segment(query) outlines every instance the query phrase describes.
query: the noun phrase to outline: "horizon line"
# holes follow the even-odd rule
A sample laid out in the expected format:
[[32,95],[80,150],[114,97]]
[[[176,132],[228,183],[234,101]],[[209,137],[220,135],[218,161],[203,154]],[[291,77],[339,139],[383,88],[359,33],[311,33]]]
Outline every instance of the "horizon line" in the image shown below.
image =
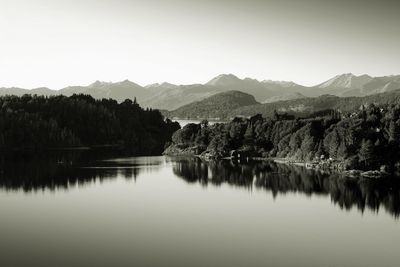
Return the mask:
[[228,76],[230,75],[242,80],[250,79],[259,82],[280,82],[293,83],[297,85],[309,88],[315,87],[336,77],[344,75],[352,75],[356,77],[367,76],[373,78],[390,77],[399,76],[400,74],[390,74],[382,76],[373,76],[367,73],[357,75],[351,72],[346,72],[344,73],[338,74],[328,79],[311,86],[303,85],[300,83],[295,82],[291,80],[287,80],[259,79],[248,77],[240,78],[238,75],[230,73],[222,73],[215,76],[204,83],[189,83],[183,84],[171,83],[167,81],[151,83],[144,85],[142,85],[129,79],[129,78],[121,80],[116,81],[112,81],[96,80],[86,85],[69,85],[58,89],[54,89],[46,86],[41,86],[30,88],[25,88],[17,86],[11,86],[9,87],[1,86],[0,89],[22,89],[27,90],[44,89],[48,89],[53,91],[57,91],[71,87],[88,87],[98,82],[102,83],[111,84],[115,84],[125,82],[130,82],[135,84],[143,88],[148,87],[152,85],[160,85],[165,83],[177,86],[201,85],[205,85],[214,79],[223,76]]

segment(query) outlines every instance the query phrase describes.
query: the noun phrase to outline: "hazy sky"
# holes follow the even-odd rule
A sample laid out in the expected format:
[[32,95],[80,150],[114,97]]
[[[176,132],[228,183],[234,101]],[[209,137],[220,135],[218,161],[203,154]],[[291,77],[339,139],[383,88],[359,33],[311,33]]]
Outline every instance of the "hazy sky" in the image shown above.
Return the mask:
[[349,72],[356,74],[385,75],[400,74],[400,1],[338,0],[333,1],[315,0],[248,0],[244,1],[212,0],[207,1],[167,0],[0,0],[0,86],[17,86],[29,88],[44,86],[56,89],[69,85],[87,85],[95,80],[114,81],[129,79],[142,85],[165,81],[178,84],[203,83],[220,73],[232,73],[241,78],[248,77],[260,79],[289,80],[306,85],[319,83],[337,74]]

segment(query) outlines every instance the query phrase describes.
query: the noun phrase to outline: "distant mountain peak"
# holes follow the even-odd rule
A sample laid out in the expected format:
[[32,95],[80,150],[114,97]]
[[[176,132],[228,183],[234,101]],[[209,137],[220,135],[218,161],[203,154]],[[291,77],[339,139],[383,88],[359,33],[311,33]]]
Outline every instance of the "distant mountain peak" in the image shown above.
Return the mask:
[[260,82],[256,79],[254,79],[252,78],[247,77],[242,80],[246,81],[257,82]]
[[99,88],[109,86],[113,86],[132,87],[141,87],[141,86],[127,79],[124,80],[119,82],[112,83],[114,82],[106,82],[97,80],[93,83],[88,86],[88,87],[95,88]]
[[228,86],[236,83],[242,81],[241,79],[240,79],[236,76],[232,74],[221,74],[210,80],[206,85],[217,86]]
[[279,85],[283,87],[291,87],[298,86],[297,84],[291,81],[281,81],[267,80],[263,80],[262,83],[267,84],[274,84]]
[[373,78],[368,75],[364,74],[366,75],[357,76],[351,73],[343,73],[345,74],[338,75],[319,85],[316,87],[323,88],[340,88],[355,89],[359,89],[372,80]]
[[341,75],[337,75],[340,76],[354,77],[357,75],[352,74],[354,73],[348,72],[350,73],[345,73]]
[[171,83],[165,82],[161,83],[157,83],[146,85],[145,88],[174,88],[179,86]]
[[89,87],[101,87],[105,85],[110,84],[108,83],[103,81],[97,80],[95,82],[89,85]]
[[176,87],[177,85],[171,83],[165,82],[164,82],[159,86],[171,88],[172,87]]
[[139,85],[127,79],[124,80],[116,83],[116,84],[124,86],[139,86]]

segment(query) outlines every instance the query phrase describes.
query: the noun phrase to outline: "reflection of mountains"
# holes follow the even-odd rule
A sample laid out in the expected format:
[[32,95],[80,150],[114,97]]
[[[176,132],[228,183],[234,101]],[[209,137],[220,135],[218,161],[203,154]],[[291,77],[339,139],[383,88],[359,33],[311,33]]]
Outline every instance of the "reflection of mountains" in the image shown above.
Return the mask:
[[261,189],[271,191],[274,196],[288,192],[300,192],[307,195],[318,194],[329,194],[333,203],[337,204],[343,209],[348,209],[355,207],[362,211],[367,207],[377,212],[381,206],[391,214],[398,218],[400,212],[400,181],[393,179],[383,179],[379,180],[363,179],[356,179],[344,178],[336,174],[324,174],[320,173],[300,167],[277,164],[270,162],[261,162],[237,165],[227,161],[212,162],[206,163],[198,159],[194,158],[192,159],[179,159],[174,164],[173,170],[175,174],[190,183],[197,182],[205,186],[209,184],[218,186],[224,183],[240,187]]
[[142,169],[137,166],[151,165],[154,160],[146,162],[145,158],[136,158],[120,160],[103,161],[102,158],[109,157],[112,155],[94,154],[86,152],[73,152],[67,153],[63,152],[39,157],[15,155],[15,156],[0,157],[0,187],[9,190],[23,190],[27,192],[32,191],[48,189],[52,190],[59,189],[65,189],[107,179],[112,179],[121,176],[128,179],[136,177]]

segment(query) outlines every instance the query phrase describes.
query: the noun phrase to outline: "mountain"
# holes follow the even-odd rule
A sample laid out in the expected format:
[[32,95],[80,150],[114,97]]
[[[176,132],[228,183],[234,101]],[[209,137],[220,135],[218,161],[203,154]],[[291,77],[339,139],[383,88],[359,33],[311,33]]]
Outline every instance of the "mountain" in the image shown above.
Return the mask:
[[57,91],[49,89],[50,88],[43,87],[32,89],[31,90],[20,88],[15,87],[7,88],[3,88],[0,88],[0,96],[3,95],[14,95],[21,96],[25,94],[33,94],[49,96],[58,94],[57,93]]
[[141,106],[169,110],[174,110],[190,103],[203,100],[210,96],[229,91],[240,91],[254,96],[255,100],[259,102],[272,102],[309,97],[315,97],[326,94],[344,97],[349,96],[365,96],[379,93],[390,92],[400,88],[400,75],[396,76],[391,76],[373,77],[366,75],[357,76],[348,72],[347,74],[338,75],[320,84],[310,87],[303,86],[289,81],[275,81],[267,80],[259,81],[255,79],[247,78],[241,79],[232,74],[222,74],[217,76],[204,84],[177,85],[165,82],[148,85],[144,87],[128,80],[113,83],[97,81],[87,86],[71,86],[58,90],[51,90],[47,88],[39,88],[30,90],[19,88],[0,88],[0,95],[12,94],[15,95],[32,94],[45,95],[64,95],[69,96],[73,94],[88,94],[97,99],[106,98],[111,98],[120,102],[126,99],[132,100],[136,97]]
[[183,119],[183,118],[200,119],[225,119],[226,114],[235,109],[241,107],[252,105],[259,104],[252,95],[238,91],[227,91],[209,97],[200,101],[197,101],[183,106],[173,111],[167,112],[165,115],[168,117],[173,118],[175,117]]
[[73,86],[64,88],[59,91],[59,93],[64,95],[69,96],[73,94],[88,94],[97,99],[106,98],[111,98],[116,100],[120,102],[126,99],[134,100],[135,96],[140,103],[150,96],[150,92],[141,86],[135,83],[128,80],[123,81],[114,83],[97,81],[85,87],[79,86]]
[[235,90],[250,94],[254,96],[256,100],[261,102],[267,98],[279,95],[283,92],[301,91],[306,87],[294,84],[289,88],[286,84],[282,84],[273,82],[261,82],[257,80],[248,78],[240,79],[232,74],[223,74],[217,76],[204,84],[180,85],[174,85],[169,83],[153,84],[146,86],[152,96],[149,98],[144,100],[141,104],[152,107],[168,110],[174,110],[182,106],[196,101],[200,101],[206,98],[219,93]]
[[240,83],[241,85],[242,80],[232,74],[221,74],[207,82],[206,85],[218,87],[227,87],[238,86]]
[[139,103],[145,106],[168,110],[173,110],[187,104],[197,101],[201,100],[217,93],[221,92],[220,90],[208,87],[208,86],[200,84],[184,85],[177,85],[173,86],[169,85],[161,85],[157,87],[153,87],[147,88],[151,96]]
[[274,84],[279,85],[283,87],[288,88],[292,87],[301,86],[291,81],[279,81],[267,80],[263,80],[262,83],[267,84]]
[[339,96],[364,96],[372,94],[387,92],[398,89],[400,88],[400,76],[393,76],[373,77],[366,75],[357,76],[351,73],[346,74],[338,75],[327,81],[314,87],[324,94],[331,94]]
[[160,84],[158,83],[152,84],[145,86],[145,88],[152,89],[173,89],[178,87],[177,85],[166,82],[164,82]]
[[267,99],[262,102],[264,103],[269,103],[281,101],[291,100],[296,99],[305,98],[307,97],[302,94],[297,92],[293,92],[295,93],[288,93],[281,95],[275,96],[268,98]]
[[372,80],[373,78],[367,75],[357,76],[356,76],[351,73],[345,73],[347,74],[338,75],[331,79],[317,86],[319,88],[341,88],[346,89],[357,88],[361,88],[366,84]]
[[231,74],[223,74],[216,77],[209,81],[206,85],[216,88],[221,91],[234,90],[245,92],[254,96],[256,100],[261,102],[270,97],[281,95],[285,93],[292,93],[298,91],[303,91],[306,87],[290,82],[275,81],[265,80],[261,82],[255,79],[247,78],[241,79]]
[[272,117],[275,111],[279,113],[285,113],[301,117],[306,117],[313,113],[316,113],[328,110],[337,110],[344,114],[350,113],[356,111],[363,105],[375,104],[382,105],[389,104],[400,105],[400,89],[387,92],[381,93],[360,97],[341,97],[330,95],[324,95],[316,97],[311,97],[270,103],[250,105],[251,106],[243,106],[231,111],[226,117],[231,118],[238,116],[252,116],[256,114],[261,114],[265,117]]
[[110,82],[105,82],[97,81],[87,86],[71,86],[63,88],[59,90],[53,90],[46,88],[38,88],[29,90],[20,88],[0,88],[0,95],[15,95],[20,96],[26,94],[51,96],[52,95],[61,95],[70,96],[74,94],[86,94],[90,95],[96,99],[109,98],[114,99],[120,102],[124,101],[125,99],[129,99],[133,100],[136,96],[138,102],[143,103],[147,99],[151,97],[152,95],[151,91],[135,83],[128,80],[123,81],[114,83]]

